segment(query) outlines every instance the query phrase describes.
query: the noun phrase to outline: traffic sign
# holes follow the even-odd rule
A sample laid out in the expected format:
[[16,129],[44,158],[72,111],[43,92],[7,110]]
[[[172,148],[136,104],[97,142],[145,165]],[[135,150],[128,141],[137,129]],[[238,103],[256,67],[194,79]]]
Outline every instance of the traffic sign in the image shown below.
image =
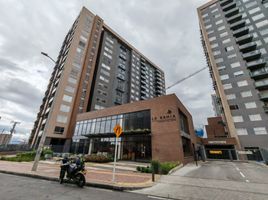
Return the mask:
[[116,133],[116,137],[120,137],[120,136],[122,133],[122,127],[118,124],[116,126],[115,124],[114,130],[113,128],[115,135]]

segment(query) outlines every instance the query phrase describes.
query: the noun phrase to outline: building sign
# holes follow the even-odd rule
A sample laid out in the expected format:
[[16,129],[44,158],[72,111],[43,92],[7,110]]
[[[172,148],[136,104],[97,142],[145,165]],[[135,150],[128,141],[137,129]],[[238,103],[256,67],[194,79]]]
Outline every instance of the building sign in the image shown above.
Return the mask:
[[208,141],[208,144],[226,144],[226,141]]
[[174,113],[169,109],[168,109],[166,113],[158,116],[153,116],[152,118],[152,122],[165,122],[172,121],[176,121],[176,117]]
[[237,151],[238,154],[251,155],[253,154],[252,151],[248,151],[250,150],[246,151]]
[[221,155],[222,153],[222,151],[220,150],[210,150],[209,153],[212,154],[216,154]]

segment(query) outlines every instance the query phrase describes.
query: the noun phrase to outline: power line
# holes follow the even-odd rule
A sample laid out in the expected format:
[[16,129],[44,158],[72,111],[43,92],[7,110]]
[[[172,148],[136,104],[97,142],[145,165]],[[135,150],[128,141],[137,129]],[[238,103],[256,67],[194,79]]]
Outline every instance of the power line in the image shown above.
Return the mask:
[[192,77],[206,69],[207,69],[207,65],[206,67],[204,67],[189,75],[179,80],[168,87],[165,89],[167,90],[180,83]]

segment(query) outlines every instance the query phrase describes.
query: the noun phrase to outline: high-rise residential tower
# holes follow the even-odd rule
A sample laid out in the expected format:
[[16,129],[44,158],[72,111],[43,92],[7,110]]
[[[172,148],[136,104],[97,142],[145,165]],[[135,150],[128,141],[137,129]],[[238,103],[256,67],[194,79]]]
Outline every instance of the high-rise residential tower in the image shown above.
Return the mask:
[[220,105],[223,118],[227,125],[230,136],[237,138],[238,144],[238,148],[253,149],[268,148],[268,63],[268,0],[213,0],[198,8],[202,41],[208,64],[211,72],[214,88]]
[[47,131],[45,145],[55,145],[64,146],[64,151],[68,150],[74,130],[77,114],[133,102],[157,97],[165,94],[165,85],[164,74],[162,70],[154,64],[104,23],[102,19],[83,7],[81,11],[64,40],[41,106],[30,137],[29,142],[33,147],[37,146],[45,127]]

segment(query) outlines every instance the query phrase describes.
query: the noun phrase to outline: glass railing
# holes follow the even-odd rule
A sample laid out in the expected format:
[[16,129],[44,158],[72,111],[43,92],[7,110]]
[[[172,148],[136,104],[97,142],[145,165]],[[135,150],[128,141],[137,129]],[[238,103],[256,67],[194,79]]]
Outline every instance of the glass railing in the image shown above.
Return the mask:
[[262,92],[264,93],[260,93],[259,95],[261,99],[267,99],[268,97],[268,92]]
[[246,63],[247,67],[250,67],[258,65],[264,65],[265,64],[265,60],[263,59],[258,59],[260,60],[251,61],[253,62],[248,62]]
[[268,79],[263,80],[257,81],[255,83],[256,88],[257,87],[268,86]]
[[254,50],[254,51],[247,53],[246,53],[242,55],[244,59],[245,58],[246,58],[260,54],[262,53],[258,50]]
[[234,16],[233,15],[238,13],[239,12],[239,8],[236,7],[232,9],[226,12],[225,11],[225,16],[228,17]]
[[256,45],[256,43],[255,42],[252,42],[239,46],[239,49],[244,49],[248,47],[250,47]]
[[232,17],[231,17],[228,19],[226,20],[230,23],[232,23],[236,21],[235,19],[239,20],[242,19],[242,15],[240,13],[238,14],[237,14]]
[[223,6],[222,7],[223,12],[224,11],[228,11],[228,10],[233,8],[236,7],[236,3],[234,2],[230,3],[229,3]]

